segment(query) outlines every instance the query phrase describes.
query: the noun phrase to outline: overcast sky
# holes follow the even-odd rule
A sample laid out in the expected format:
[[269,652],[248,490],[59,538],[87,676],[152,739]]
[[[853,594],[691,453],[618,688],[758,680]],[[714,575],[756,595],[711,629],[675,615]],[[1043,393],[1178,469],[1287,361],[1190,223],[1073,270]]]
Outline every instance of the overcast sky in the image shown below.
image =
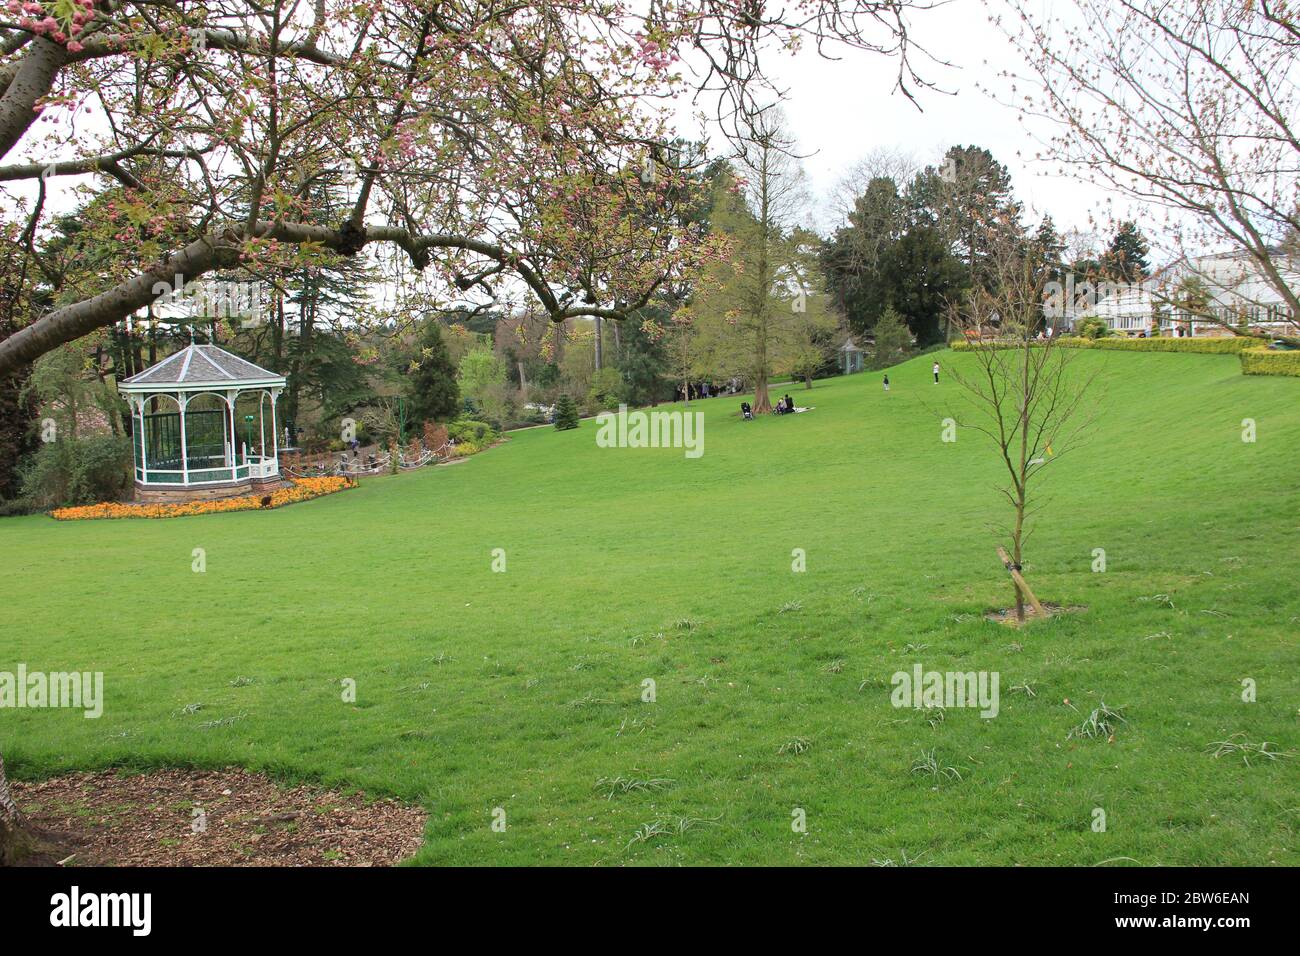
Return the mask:
[[[1044,164],[1033,160],[1039,145],[1020,122],[1017,112],[997,102],[975,85],[996,85],[998,75],[1005,69],[1023,69],[1023,63],[1000,30],[989,22],[985,0],[952,0],[939,8],[915,13],[911,19],[915,39],[938,59],[953,64],[947,68],[917,57],[918,72],[948,93],[922,89],[916,95],[921,110],[894,89],[897,61],[861,51],[840,51],[840,60],[825,60],[809,48],[796,57],[770,56],[765,68],[788,93],[786,115],[804,153],[814,153],[804,163],[815,192],[823,197],[852,165],[875,147],[897,148],[914,155],[922,165],[934,163],[949,145],[976,145],[988,149],[1012,174],[1013,186],[1033,223],[1049,211],[1061,232],[1071,227],[1088,229],[1090,212],[1104,224],[1108,220],[1107,195],[1096,187],[1056,175]],[[1123,197],[1114,197],[1116,216],[1132,208]]]

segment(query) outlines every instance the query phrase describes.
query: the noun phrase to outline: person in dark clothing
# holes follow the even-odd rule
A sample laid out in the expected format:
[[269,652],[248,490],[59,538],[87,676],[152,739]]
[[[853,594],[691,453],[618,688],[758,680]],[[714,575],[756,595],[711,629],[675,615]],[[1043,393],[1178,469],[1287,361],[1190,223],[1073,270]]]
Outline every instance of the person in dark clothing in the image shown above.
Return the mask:
[[885,392],[888,392],[890,387],[889,378],[886,372],[883,379],[883,388]]
[[794,401],[791,396],[787,394],[785,397],[787,412],[793,413],[796,407]]

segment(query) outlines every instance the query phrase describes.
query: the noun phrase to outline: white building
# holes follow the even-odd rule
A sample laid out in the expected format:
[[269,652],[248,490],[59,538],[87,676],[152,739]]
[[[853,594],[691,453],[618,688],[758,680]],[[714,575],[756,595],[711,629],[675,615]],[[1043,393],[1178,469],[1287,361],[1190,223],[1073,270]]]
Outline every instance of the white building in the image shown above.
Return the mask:
[[[1115,335],[1151,335],[1158,322],[1160,335],[1223,336],[1233,333],[1222,325],[1245,326],[1260,336],[1300,334],[1300,322],[1251,258],[1243,252],[1208,255],[1170,266],[1141,283],[1079,282],[1068,276],[1061,296],[1067,304],[1064,316],[1066,328],[1073,328],[1082,318],[1095,317],[1103,320]],[[1178,309],[1170,303],[1185,292],[1185,282],[1198,279],[1209,303],[1209,312],[1220,321],[1211,321],[1202,313]],[[1289,286],[1300,293],[1300,270],[1286,257],[1277,257]]]

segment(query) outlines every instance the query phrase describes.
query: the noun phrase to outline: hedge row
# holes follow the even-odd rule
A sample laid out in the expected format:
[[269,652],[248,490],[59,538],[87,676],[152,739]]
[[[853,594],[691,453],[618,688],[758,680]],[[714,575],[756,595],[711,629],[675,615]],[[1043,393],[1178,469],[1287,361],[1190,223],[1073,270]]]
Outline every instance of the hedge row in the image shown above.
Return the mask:
[[1245,349],[1261,347],[1266,340],[1244,336],[1223,336],[1222,337],[1192,338],[1163,337],[1149,338],[1108,337],[1096,339],[1063,338],[1059,344],[1092,348],[1137,351],[1153,351],[1210,354],[1239,354]]
[[1239,354],[1243,374],[1252,375],[1300,376],[1300,351],[1274,351],[1261,348],[1245,349]]
[[[1205,354],[1240,354],[1247,350],[1258,350],[1265,340],[1253,337],[1235,336],[1229,337],[1195,338],[1176,338],[1172,337],[1144,338],[1111,337],[1092,339],[1073,337],[1059,337],[1054,344],[1060,347],[1104,349],[1127,351],[1194,353]],[[950,346],[957,351],[965,351],[976,347],[976,343],[958,340]]]

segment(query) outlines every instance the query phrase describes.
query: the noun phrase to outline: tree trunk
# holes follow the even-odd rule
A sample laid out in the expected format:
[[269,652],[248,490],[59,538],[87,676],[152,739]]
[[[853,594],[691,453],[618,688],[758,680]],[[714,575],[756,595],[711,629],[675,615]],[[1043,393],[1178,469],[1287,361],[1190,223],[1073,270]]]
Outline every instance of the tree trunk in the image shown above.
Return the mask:
[[3,758],[0,754],[0,866],[8,866],[18,864],[30,851],[32,841],[22,816],[12,797],[4,768]]
[[765,371],[760,371],[755,385],[754,414],[770,413],[772,409],[770,401],[767,377]]
[[[1017,569],[1023,568],[1022,555],[1023,534],[1027,496],[1030,413],[1030,372],[1031,358],[1030,343],[1022,343],[1022,374],[1019,415],[1019,431],[1020,441],[1018,474],[1016,478],[1016,516],[1013,537],[1013,562]],[[1017,620],[1023,624],[1025,617],[1025,596],[1017,584],[1016,589],[1016,606]]]

